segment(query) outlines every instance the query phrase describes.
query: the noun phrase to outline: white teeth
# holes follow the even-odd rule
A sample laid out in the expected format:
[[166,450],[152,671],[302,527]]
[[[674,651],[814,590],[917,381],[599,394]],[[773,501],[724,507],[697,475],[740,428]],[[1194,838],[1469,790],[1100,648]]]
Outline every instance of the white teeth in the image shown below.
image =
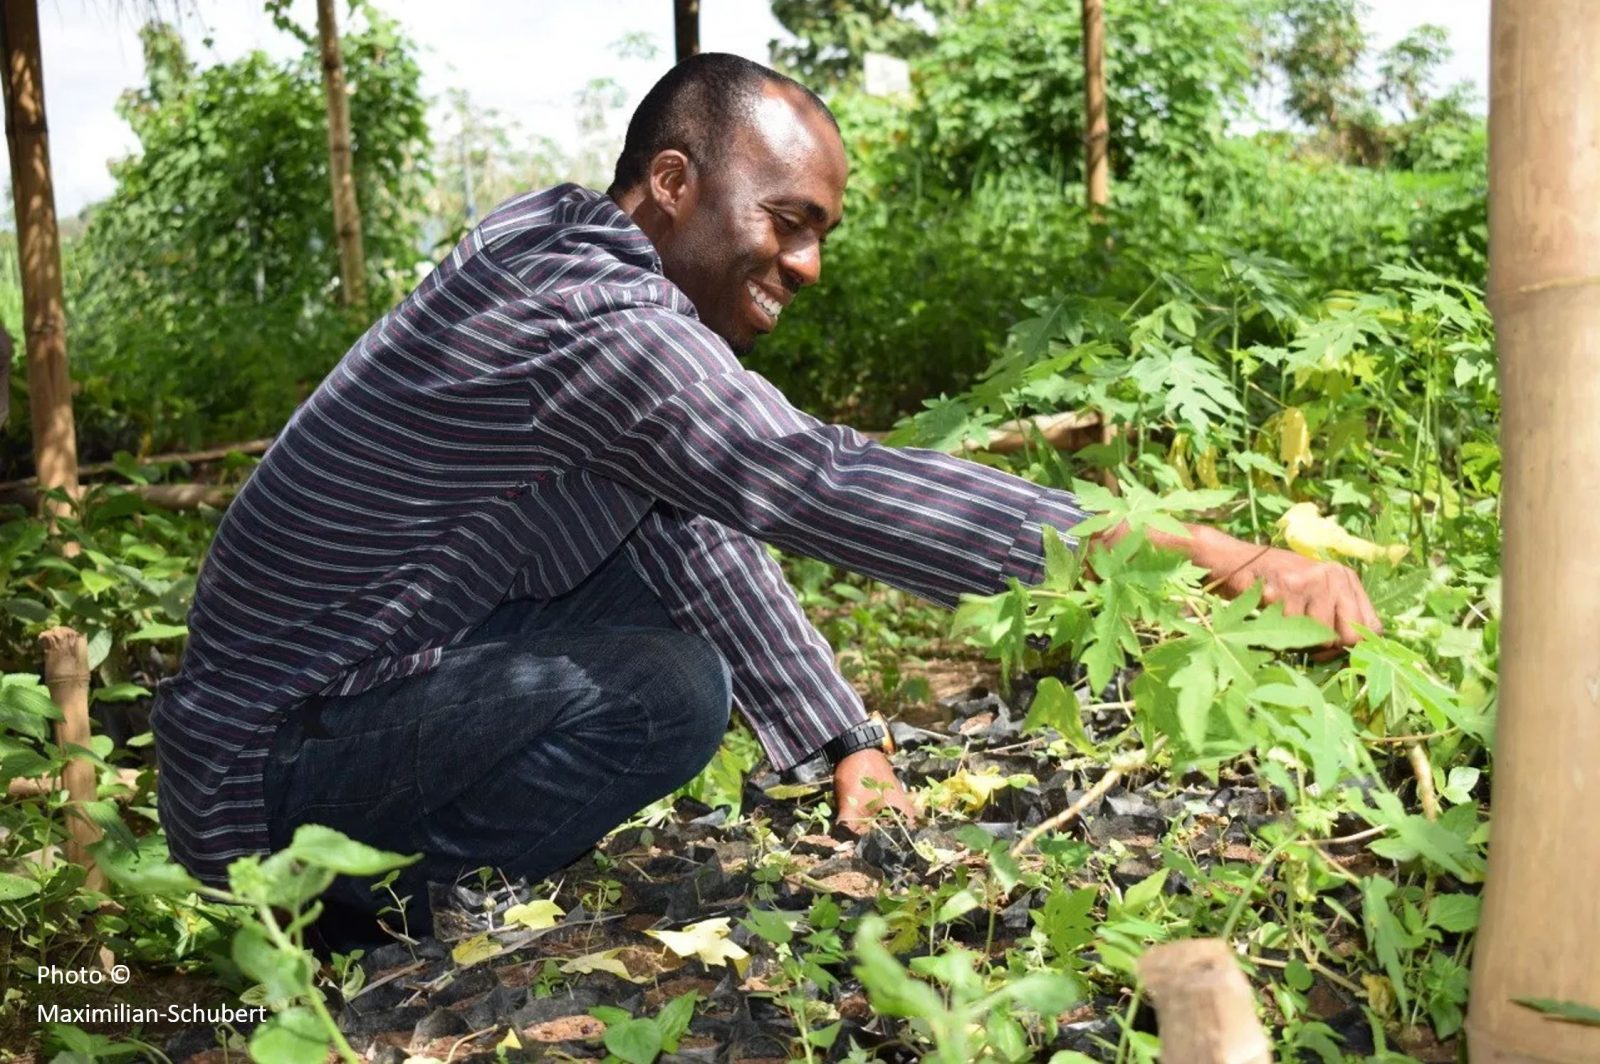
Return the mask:
[[766,295],[760,288],[753,284],[747,284],[747,288],[758,307],[775,320],[783,310],[782,304],[776,302]]

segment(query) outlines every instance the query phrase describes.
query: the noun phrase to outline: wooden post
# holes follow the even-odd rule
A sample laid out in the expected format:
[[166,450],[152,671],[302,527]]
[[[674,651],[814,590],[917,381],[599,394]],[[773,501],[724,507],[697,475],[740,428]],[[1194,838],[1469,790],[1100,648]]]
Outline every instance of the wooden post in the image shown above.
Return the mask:
[[1226,943],[1218,939],[1193,939],[1158,945],[1147,951],[1139,961],[1140,977],[1157,1010],[1162,1047],[1160,1057],[1163,1064],[1272,1064],[1271,1045],[1256,1015],[1253,994]]
[[317,9],[322,68],[328,118],[328,133],[333,215],[340,263],[340,298],[345,306],[360,308],[366,303],[365,272],[361,219],[352,169],[349,108],[333,0],[317,0]]
[[1104,43],[1103,0],[1082,0],[1082,26],[1085,75],[1085,102],[1084,129],[1086,202],[1091,223],[1100,226],[1105,220],[1104,209],[1109,201],[1109,175],[1108,152],[1109,133],[1104,68]]
[[[77,454],[66,346],[61,260],[46,120],[36,0],[5,0],[0,6],[0,49],[5,64],[3,85],[23,302],[24,327],[33,450],[39,483],[47,489],[62,488],[75,498],[77,491]],[[50,504],[51,519],[69,510],[64,504]]]
[[700,53],[699,33],[699,22],[700,0],[674,0],[674,10],[676,61],[681,62],[688,57]]
[[1593,821],[1600,790],[1600,657],[1594,644],[1600,621],[1600,427],[1600,185],[1600,14],[1590,0],[1494,0],[1492,7],[1490,102],[1490,264],[1488,301],[1496,326],[1503,408],[1503,619],[1492,804],[1493,828],[1481,928],[1475,948],[1467,1033],[1473,1063],[1600,1061],[1600,1027],[1556,1021],[1514,1003],[1517,998],[1549,998],[1600,1007],[1600,833]]
[[[56,739],[64,754],[69,743],[87,749],[90,739],[88,708],[89,669],[87,640],[72,628],[56,627],[39,636],[45,655],[44,680],[63,718],[55,726]],[[68,814],[69,839],[64,847],[67,858],[87,870],[86,886],[91,890],[104,891],[106,884],[104,873],[97,867],[86,847],[101,838],[102,831],[78,809],[73,807]],[[97,797],[96,769],[92,763],[81,758],[71,758],[63,768],[62,782],[72,803],[95,801]]]

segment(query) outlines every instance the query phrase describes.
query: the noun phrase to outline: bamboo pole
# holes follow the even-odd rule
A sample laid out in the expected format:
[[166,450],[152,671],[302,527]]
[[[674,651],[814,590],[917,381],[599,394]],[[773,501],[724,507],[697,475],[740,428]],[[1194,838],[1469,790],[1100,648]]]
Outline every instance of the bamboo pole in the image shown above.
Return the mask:
[[700,52],[699,26],[700,0],[674,0],[675,50],[677,63]]
[[1600,407],[1600,105],[1600,16],[1591,0],[1493,0],[1490,97],[1490,269],[1488,303],[1495,319],[1503,399],[1503,618],[1493,790],[1493,830],[1482,922],[1475,950],[1467,1033],[1473,1063],[1600,1061],[1600,1027],[1555,1021],[1514,1003],[1517,998],[1549,998],[1600,1007],[1600,890],[1600,833],[1593,816],[1600,793],[1600,664],[1593,643],[1600,620],[1600,427],[1593,412]]
[[340,299],[345,306],[360,308],[366,303],[365,272],[361,219],[353,174],[348,99],[333,0],[316,0],[323,78],[328,116],[328,133],[333,215],[340,263]]
[[1084,128],[1086,203],[1092,225],[1102,225],[1105,219],[1105,208],[1109,201],[1109,173],[1108,154],[1109,132],[1104,69],[1104,43],[1103,0],[1082,0],[1082,37],[1085,74],[1085,105]]
[[74,806],[69,806],[68,819],[69,838],[64,849],[67,859],[85,868],[87,889],[103,891],[106,885],[105,875],[96,865],[87,847],[102,838],[102,832],[75,803],[93,802],[97,797],[96,769],[92,763],[80,757],[70,757],[68,746],[73,745],[87,749],[90,741],[88,709],[89,666],[87,641],[72,628],[58,627],[46,631],[39,637],[45,655],[44,680],[63,718],[54,725],[57,744],[69,759],[62,771],[62,781]]
[[[6,0],[0,7],[0,48],[5,64],[3,84],[23,301],[24,328],[33,449],[38,479],[47,488],[64,488],[73,497],[77,490],[77,458],[66,345],[61,258],[47,129],[36,0]],[[71,510],[68,504],[51,503],[48,515],[53,519]]]
[[1226,943],[1218,939],[1192,939],[1153,946],[1139,961],[1140,978],[1158,1010],[1162,1064],[1272,1064],[1271,1046],[1255,1012],[1254,996]]

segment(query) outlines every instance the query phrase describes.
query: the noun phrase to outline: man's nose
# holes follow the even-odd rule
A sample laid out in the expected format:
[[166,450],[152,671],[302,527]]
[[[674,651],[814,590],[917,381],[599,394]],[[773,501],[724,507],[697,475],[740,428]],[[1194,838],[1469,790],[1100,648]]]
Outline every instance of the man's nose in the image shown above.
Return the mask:
[[793,290],[816,283],[820,278],[822,266],[820,243],[811,242],[780,255],[779,264],[784,276],[784,281]]

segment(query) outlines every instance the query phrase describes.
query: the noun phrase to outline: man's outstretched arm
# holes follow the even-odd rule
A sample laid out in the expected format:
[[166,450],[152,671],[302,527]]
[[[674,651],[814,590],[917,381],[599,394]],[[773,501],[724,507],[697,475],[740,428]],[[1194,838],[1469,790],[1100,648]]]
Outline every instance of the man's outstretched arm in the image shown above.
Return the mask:
[[[1205,525],[1187,524],[1187,537],[1149,528],[1144,535],[1157,546],[1179,552],[1210,574],[1209,585],[1226,597],[1233,598],[1259,582],[1262,586],[1262,604],[1280,603],[1287,616],[1305,615],[1317,620],[1335,634],[1337,642],[1329,646],[1331,652],[1359,641],[1358,625],[1379,633],[1383,628],[1357,574],[1345,565],[1310,560],[1287,550],[1247,542]],[[1127,523],[1095,534],[1093,539],[1109,548],[1128,533]]]
[[[868,718],[859,696],[837,670],[832,649],[806,616],[777,564],[759,542],[704,518],[660,503],[645,516],[625,547],[632,562],[681,627],[711,641],[729,662],[736,704],[751,724],[774,766],[782,770],[810,757],[828,741]],[[864,826],[880,803],[914,816],[910,800],[882,751],[864,750],[841,759],[834,772],[837,817],[848,826]]]

